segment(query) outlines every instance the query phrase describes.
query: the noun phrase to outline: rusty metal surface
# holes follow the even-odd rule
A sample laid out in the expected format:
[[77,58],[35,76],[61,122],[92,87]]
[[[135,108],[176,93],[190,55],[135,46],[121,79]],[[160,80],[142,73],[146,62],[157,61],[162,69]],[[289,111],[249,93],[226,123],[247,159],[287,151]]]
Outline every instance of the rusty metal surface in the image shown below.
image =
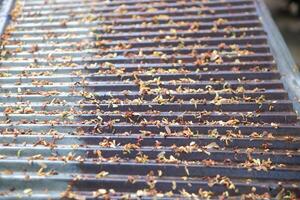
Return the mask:
[[257,3],[253,0],[213,0],[209,1],[151,0],[126,0],[104,1],[82,0],[18,0],[11,14],[12,19],[2,37],[0,77],[0,199],[93,199],[97,198],[114,199],[188,199],[296,199],[300,194],[299,183],[300,179],[299,126],[297,116],[283,84],[268,42],[268,36],[259,18]]

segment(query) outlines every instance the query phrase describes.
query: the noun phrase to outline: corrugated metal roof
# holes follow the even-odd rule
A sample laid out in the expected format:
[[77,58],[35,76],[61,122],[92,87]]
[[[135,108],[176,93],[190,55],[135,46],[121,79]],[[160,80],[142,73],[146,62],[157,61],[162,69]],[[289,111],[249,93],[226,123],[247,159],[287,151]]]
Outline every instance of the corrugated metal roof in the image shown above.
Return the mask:
[[21,197],[25,199],[91,199],[95,198],[118,199],[154,198],[235,199],[294,199],[300,194],[299,183],[300,178],[299,127],[296,113],[285,89],[268,43],[269,38],[261,21],[257,2],[253,0],[194,0],[190,1],[170,0],[123,0],[105,1],[83,0],[20,0],[16,3],[2,41],[0,77],[0,189],[1,199],[15,199]]

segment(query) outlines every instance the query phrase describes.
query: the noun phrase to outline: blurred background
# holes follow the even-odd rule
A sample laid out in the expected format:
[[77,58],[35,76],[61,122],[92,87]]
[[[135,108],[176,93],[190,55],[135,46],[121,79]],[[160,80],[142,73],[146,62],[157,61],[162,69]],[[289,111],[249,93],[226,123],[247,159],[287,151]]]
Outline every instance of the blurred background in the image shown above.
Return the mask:
[[265,0],[267,5],[269,8],[273,17],[285,40],[294,58],[294,59],[300,69],[300,0]]

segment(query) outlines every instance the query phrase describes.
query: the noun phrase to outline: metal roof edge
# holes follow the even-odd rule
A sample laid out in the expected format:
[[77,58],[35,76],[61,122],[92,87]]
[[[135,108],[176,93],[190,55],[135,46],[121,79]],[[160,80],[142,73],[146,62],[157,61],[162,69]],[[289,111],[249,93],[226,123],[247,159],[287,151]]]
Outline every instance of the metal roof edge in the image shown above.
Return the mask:
[[298,68],[283,38],[283,37],[275,23],[268,8],[263,0],[256,0],[257,9],[261,17],[262,22],[268,35],[268,41],[271,48],[271,52],[273,53],[276,64],[282,76],[281,81],[282,79],[285,89],[288,91],[289,97],[293,102],[293,106],[295,110],[298,115],[300,114],[300,73]]
[[16,0],[4,0],[2,3],[3,6],[1,10],[0,17],[0,34],[1,36],[4,32],[6,26],[8,22],[11,18],[10,13],[13,8],[14,5]]

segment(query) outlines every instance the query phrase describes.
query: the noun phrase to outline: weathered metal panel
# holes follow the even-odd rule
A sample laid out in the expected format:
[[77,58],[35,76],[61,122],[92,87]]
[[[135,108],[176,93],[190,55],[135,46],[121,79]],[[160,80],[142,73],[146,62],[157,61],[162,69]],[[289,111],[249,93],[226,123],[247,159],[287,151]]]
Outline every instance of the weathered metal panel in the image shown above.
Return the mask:
[[92,199],[96,198],[117,199],[173,199],[177,198],[212,199],[296,199],[300,194],[299,185],[300,177],[299,130],[298,117],[293,108],[293,102],[289,97],[274,58],[274,46],[270,44],[270,34],[265,22],[261,22],[262,10],[256,0],[213,0],[209,1],[151,0],[126,0],[105,1],[83,0],[20,0],[16,3],[2,41],[0,77],[0,199],[15,199],[21,197],[25,199]]

